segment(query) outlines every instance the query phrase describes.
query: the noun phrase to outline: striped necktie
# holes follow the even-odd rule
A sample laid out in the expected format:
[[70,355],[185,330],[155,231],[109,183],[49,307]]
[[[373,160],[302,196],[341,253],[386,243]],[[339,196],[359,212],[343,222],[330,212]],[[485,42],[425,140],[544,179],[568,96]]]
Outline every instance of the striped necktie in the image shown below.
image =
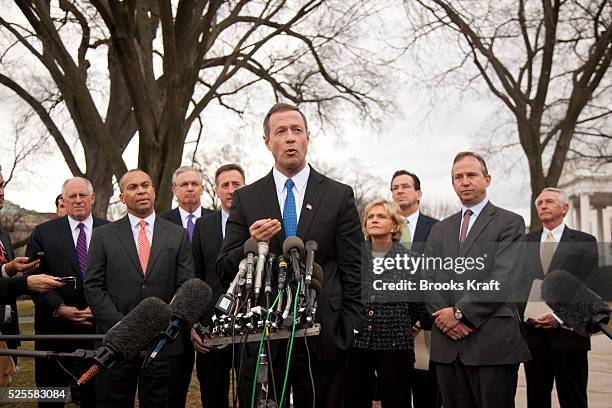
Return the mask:
[[80,229],[77,239],[76,248],[77,258],[79,266],[80,271],[82,276],[84,275],[86,267],[87,251],[88,251],[87,247],[85,227],[84,223],[79,223],[77,227]]

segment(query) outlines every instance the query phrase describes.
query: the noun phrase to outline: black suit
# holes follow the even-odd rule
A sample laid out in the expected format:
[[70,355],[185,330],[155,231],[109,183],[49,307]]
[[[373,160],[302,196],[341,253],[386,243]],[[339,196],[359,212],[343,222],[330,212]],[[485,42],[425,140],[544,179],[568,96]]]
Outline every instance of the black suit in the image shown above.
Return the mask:
[[[213,300],[209,305],[202,319],[203,325],[210,325],[217,299],[226,289],[221,283],[215,269],[216,260],[220,252],[223,240],[222,225],[222,213],[220,209],[197,220],[193,236],[192,245],[193,250],[196,276],[208,283],[213,291]],[[220,350],[212,350],[205,354],[197,353],[196,360],[197,375],[200,385],[201,402],[204,407],[227,408],[228,402],[230,379],[230,373],[232,365],[231,347]]]
[[[348,186],[327,178],[311,168],[305,191],[303,203],[297,228],[297,236],[304,241],[315,240],[318,244],[315,261],[321,265],[324,273],[324,285],[319,295],[316,318],[322,325],[321,335],[309,340],[316,394],[316,407],[336,407],[344,405],[344,370],[347,350],[352,343],[354,329],[363,330],[363,305],[360,294],[360,249],[363,239],[352,189]],[[282,221],[273,174],[271,171],[267,176],[235,192],[233,198],[233,206],[226,227],[226,234],[217,265],[217,271],[225,284],[233,278],[244,255],[243,248],[244,242],[250,237],[249,228],[257,219],[273,218]],[[306,355],[303,340],[295,344],[289,383],[293,383],[295,406],[299,408],[313,404]],[[249,355],[242,355],[245,380],[240,382],[249,390],[253,380],[252,370],[257,356],[256,350]],[[281,255],[285,233],[284,228],[270,240],[270,252]],[[280,351],[274,367],[275,374],[279,374],[284,363],[284,352]],[[246,396],[241,393],[241,400]]]
[[[83,290],[83,277],[79,267],[75,245],[68,217],[64,217],[53,219],[37,226],[34,230],[26,248],[26,256],[30,257],[39,252],[46,253],[40,264],[39,271],[48,275],[61,277],[72,276],[77,278],[76,287],[69,284],[41,295],[32,296],[35,304],[35,334],[89,334],[94,333],[94,327],[75,324],[54,314],[57,308],[61,305],[71,306],[81,310],[88,307]],[[35,375],[37,386],[42,387],[65,387],[74,382],[54,360],[38,359],[35,362]],[[93,347],[93,342],[37,341],[36,350],[72,351],[78,348],[89,349]],[[84,387],[81,395],[83,404],[87,406],[93,406],[93,381],[90,388]],[[105,220],[93,218],[93,229],[109,222]],[[71,368],[76,372],[88,368],[83,364],[73,364]],[[39,403],[39,406],[64,406],[63,402],[51,404]]]
[[[587,387],[588,367],[587,352],[590,348],[590,338],[581,336],[571,331],[562,328],[546,329],[539,329],[524,323],[522,328],[534,360],[525,363],[528,403],[529,407],[545,408],[551,406],[551,396],[554,380],[557,384],[557,393],[561,408],[574,408],[587,407]],[[565,270],[584,282],[596,271],[598,259],[598,251],[595,237],[580,231],[571,229],[566,226],[554,254],[548,271]],[[525,262],[526,275],[533,279],[544,279],[544,274],[540,260],[540,241],[542,229],[530,233],[526,236],[527,248],[527,258]]]
[[[3,278],[2,276],[0,287],[0,331],[4,334],[19,334],[19,330],[18,317],[15,297],[25,293],[26,283],[26,277],[21,277]],[[8,263],[15,258],[12,247],[12,242],[9,234],[0,229],[0,239],[5,249]],[[7,305],[11,306],[11,318],[9,322],[4,323],[5,307]],[[21,345],[19,341],[12,340],[6,342],[8,348],[14,349]],[[19,291],[14,290],[19,288]]]
[[475,330],[466,337],[456,341],[444,334],[434,324],[432,332],[431,358],[436,364],[436,372],[445,408],[481,406],[503,407],[513,407],[518,375],[518,364],[529,359],[529,351],[520,331],[518,314],[514,303],[510,301],[517,281],[522,273],[520,242],[523,238],[524,224],[522,217],[488,202],[478,215],[462,246],[459,241],[462,213],[458,213],[434,225],[431,229],[427,242],[426,255],[430,257],[450,258],[454,260],[469,258],[483,261],[483,268],[474,267],[457,274],[455,268],[424,271],[430,282],[447,283],[452,281],[464,283],[466,290],[469,279],[478,282],[498,281],[500,290],[491,292],[462,290],[444,291],[430,291],[430,306],[433,311],[455,306],[461,310],[466,324]]
[[[176,407],[185,405],[193,369],[195,352],[190,340],[190,336],[185,333],[183,336],[183,352],[179,358],[172,360],[177,365],[171,369],[174,375],[170,379],[170,392],[169,401],[171,406]],[[174,209],[160,214],[160,218],[164,219],[182,227],[183,225],[180,213],[178,207]],[[201,217],[202,217],[214,211],[201,207]]]
[[[187,234],[185,230],[159,217],[155,219],[151,249],[146,274],[142,273],[135,241],[130,222],[127,216],[119,220],[96,229],[93,234],[89,249],[85,282],[84,286],[86,298],[95,316],[97,333],[105,333],[135,307],[143,299],[153,296],[169,302],[177,289],[187,280],[193,276],[193,262]],[[142,358],[118,363],[110,369],[96,387],[96,396],[99,401],[97,406],[132,406],[135,391],[138,383],[140,404],[145,406],[168,407],[169,371],[170,358],[182,353],[182,340],[168,345],[158,356],[147,370],[141,370]]]
[[[416,369],[412,371],[411,390],[414,408],[428,408],[426,407],[436,408],[441,406],[433,362],[430,362],[430,368],[428,371]],[[439,221],[420,212],[412,241],[411,250],[416,253],[421,254],[425,252],[425,245],[432,226]],[[421,322],[423,326],[430,330],[430,322]]]

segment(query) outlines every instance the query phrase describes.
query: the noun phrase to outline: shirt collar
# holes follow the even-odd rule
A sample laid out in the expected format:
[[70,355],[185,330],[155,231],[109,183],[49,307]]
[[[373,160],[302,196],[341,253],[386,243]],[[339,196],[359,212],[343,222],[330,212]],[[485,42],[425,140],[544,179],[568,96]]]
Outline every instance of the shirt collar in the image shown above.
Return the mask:
[[[295,184],[294,187],[298,193],[302,193],[305,189],[309,177],[310,171],[310,166],[307,164],[301,171],[291,178]],[[285,187],[285,183],[288,177],[283,174],[274,167],[273,170],[273,175],[275,183],[278,196],[280,197]]]
[[547,236],[548,232],[551,232],[555,241],[555,242],[559,242],[565,228],[565,224],[561,223],[561,224],[551,230],[549,230],[545,227],[543,227],[542,236],[545,237]]
[[191,213],[187,212],[186,210],[179,206],[178,209],[180,216],[182,220],[186,220],[189,215],[189,214],[193,214],[195,216],[195,220],[201,217],[201,206],[199,206]]
[[471,207],[463,207],[462,210],[462,216],[463,216],[466,210],[469,209],[472,211],[472,215],[475,219],[479,214],[489,201],[487,197],[485,197],[481,202]]
[[420,211],[417,209],[415,212],[407,217],[405,217],[406,219],[409,223],[411,227],[411,231],[412,229],[413,231],[417,224]]
[[133,230],[138,225],[141,220],[145,220],[149,226],[153,226],[155,222],[156,216],[155,212],[154,212],[150,214],[150,215],[143,219],[140,218],[128,213],[128,217],[132,228]]
[[91,231],[93,228],[93,216],[90,214],[85,220],[81,221],[79,221],[67,215],[67,217],[70,227],[71,231],[75,231],[80,223],[84,224],[87,230]]

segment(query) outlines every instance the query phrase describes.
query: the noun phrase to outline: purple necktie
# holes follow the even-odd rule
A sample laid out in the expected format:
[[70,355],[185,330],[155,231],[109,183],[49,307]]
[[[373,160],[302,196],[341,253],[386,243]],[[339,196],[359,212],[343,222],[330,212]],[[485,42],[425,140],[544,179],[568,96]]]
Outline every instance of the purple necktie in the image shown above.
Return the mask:
[[461,226],[460,237],[460,247],[462,246],[466,238],[467,234],[468,226],[469,226],[470,218],[473,212],[469,209],[467,209],[464,213],[463,217],[463,221]]
[[193,234],[194,227],[193,218],[196,217],[192,214],[189,214],[187,218],[188,218],[187,223],[187,227],[188,235],[191,242]]
[[86,266],[87,252],[86,232],[84,231],[85,225],[79,222],[78,227],[80,229],[77,241],[76,247],[77,257],[80,269],[82,275],[84,275]]

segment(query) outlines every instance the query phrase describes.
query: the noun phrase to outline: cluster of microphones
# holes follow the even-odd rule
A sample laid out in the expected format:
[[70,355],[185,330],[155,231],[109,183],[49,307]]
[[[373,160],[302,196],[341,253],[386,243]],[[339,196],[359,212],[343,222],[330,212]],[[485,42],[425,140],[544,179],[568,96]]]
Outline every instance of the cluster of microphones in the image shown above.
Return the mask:
[[[270,332],[285,330],[295,321],[303,327],[313,327],[316,310],[316,295],[321,290],[323,282],[323,272],[321,266],[313,261],[319,245],[314,241],[307,241],[305,245],[300,238],[294,236],[286,239],[283,244],[283,254],[277,255],[269,251],[268,242],[258,242],[252,238],[246,241],[244,247],[245,258],[239,263],[238,270],[226,293],[219,298],[216,305],[218,312],[212,319],[213,324],[209,327],[197,327],[205,345],[223,344],[215,340],[231,338],[248,334],[261,333],[266,326]],[[295,308],[296,314],[291,313]]]

